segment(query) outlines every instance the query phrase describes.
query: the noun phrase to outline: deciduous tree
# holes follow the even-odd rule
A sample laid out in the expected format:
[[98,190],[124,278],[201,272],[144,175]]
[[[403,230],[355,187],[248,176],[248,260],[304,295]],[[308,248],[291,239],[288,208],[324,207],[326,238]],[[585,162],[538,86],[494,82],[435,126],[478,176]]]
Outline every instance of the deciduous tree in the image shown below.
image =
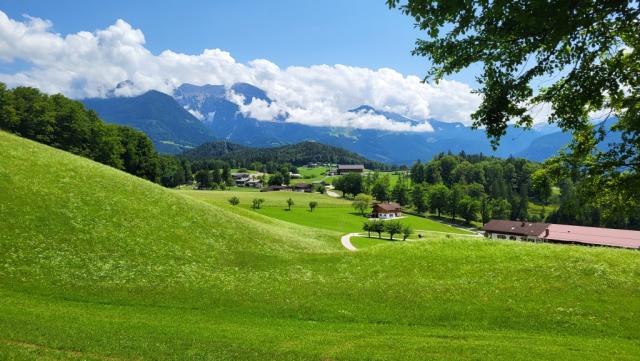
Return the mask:
[[402,226],[399,221],[393,220],[389,221],[385,221],[384,224],[384,232],[385,230],[388,234],[389,232],[390,240],[393,240],[393,236],[396,234],[400,233],[402,230]]
[[353,203],[352,201],[352,206],[355,210],[359,211],[364,217],[366,211],[371,207],[372,197],[366,194],[362,193],[360,193],[355,197]]
[[[581,186],[591,192],[588,197],[595,206],[610,204],[612,199],[620,199],[627,208],[638,206],[637,190],[640,186],[640,79],[637,75],[640,69],[640,10],[637,1],[492,1],[406,0],[387,0],[389,7],[399,7],[423,32],[424,38],[417,40],[413,54],[427,57],[432,65],[426,78],[438,80],[479,63],[482,69],[478,77],[481,104],[472,115],[474,127],[483,127],[495,147],[506,132],[508,124],[529,127],[533,124],[532,110],[549,107],[548,121],[573,134],[573,143],[552,162],[558,167],[546,167],[555,171],[568,173],[586,179]],[[619,132],[620,137],[605,147],[597,147],[611,131]],[[591,122],[593,112],[605,111],[604,124],[594,126]],[[444,182],[450,185],[448,178],[443,174]]]

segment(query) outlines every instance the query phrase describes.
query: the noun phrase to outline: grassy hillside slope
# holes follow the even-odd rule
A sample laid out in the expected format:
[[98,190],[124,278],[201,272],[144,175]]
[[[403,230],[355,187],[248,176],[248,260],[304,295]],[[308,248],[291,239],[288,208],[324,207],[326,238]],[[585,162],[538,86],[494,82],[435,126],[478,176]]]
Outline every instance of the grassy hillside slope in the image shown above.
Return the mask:
[[379,245],[352,254],[339,248],[337,233],[285,223],[241,208],[228,212],[90,161],[0,132],[0,337],[0,359],[64,360],[68,359],[241,360],[288,359],[294,360],[419,359],[576,359],[635,359],[640,351],[640,258],[635,251],[522,243],[439,239],[405,244]]

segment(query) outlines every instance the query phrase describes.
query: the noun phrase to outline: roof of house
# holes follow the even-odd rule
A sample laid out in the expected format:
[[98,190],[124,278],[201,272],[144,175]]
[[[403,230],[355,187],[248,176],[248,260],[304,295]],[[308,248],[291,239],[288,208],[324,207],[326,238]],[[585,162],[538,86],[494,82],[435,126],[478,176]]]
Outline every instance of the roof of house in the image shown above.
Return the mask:
[[385,211],[397,211],[401,209],[401,207],[399,204],[390,202],[392,203],[380,203],[374,204],[374,209],[379,209]]
[[543,236],[545,231],[550,224],[544,223],[538,223],[504,220],[492,220],[485,224],[484,229],[485,231],[495,233],[500,233],[523,236]]
[[278,185],[270,185],[272,186],[268,186],[267,189],[275,190],[278,189],[278,190],[283,189],[291,189],[291,187],[290,186]]
[[313,185],[306,183],[301,183],[303,182],[299,183],[298,183],[293,186],[296,188],[311,188],[312,186]]
[[554,241],[586,244],[595,245],[601,245],[619,247],[640,249],[640,231],[625,230],[605,228],[554,224],[548,225],[549,234],[543,238]]
[[348,165],[339,164],[338,167],[339,170],[364,170],[364,165],[360,164]]

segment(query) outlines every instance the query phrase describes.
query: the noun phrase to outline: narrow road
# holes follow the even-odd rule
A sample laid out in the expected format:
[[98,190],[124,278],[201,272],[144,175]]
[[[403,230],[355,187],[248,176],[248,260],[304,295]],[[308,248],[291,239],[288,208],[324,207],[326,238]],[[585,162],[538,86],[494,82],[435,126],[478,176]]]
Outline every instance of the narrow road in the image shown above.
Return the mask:
[[351,242],[349,238],[360,235],[357,233],[350,233],[341,237],[341,242],[342,244],[347,250],[352,251],[357,251],[357,247],[356,249]]
[[334,192],[330,190],[326,190],[326,194],[331,197],[338,198],[341,196],[339,194]]

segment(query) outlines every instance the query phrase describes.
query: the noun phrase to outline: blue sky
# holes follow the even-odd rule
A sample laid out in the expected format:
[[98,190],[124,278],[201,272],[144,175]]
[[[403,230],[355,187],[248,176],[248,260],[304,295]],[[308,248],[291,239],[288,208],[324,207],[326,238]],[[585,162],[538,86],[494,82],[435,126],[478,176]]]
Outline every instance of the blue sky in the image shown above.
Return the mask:
[[[231,85],[238,82],[250,83],[266,91],[273,103],[253,102],[240,110],[259,120],[271,120],[284,113],[289,121],[312,125],[389,129],[398,130],[400,126],[383,117],[364,114],[355,116],[349,110],[364,104],[422,121],[432,119],[469,124],[481,98],[471,90],[476,86],[473,69],[449,76],[439,83],[421,83],[430,66],[426,58],[412,56],[411,51],[420,32],[414,28],[412,20],[396,9],[388,9],[384,0],[344,0],[314,1],[309,0],[251,1],[70,1],[0,0],[0,81],[10,86],[32,86],[50,94],[60,93],[76,99],[108,96],[117,84],[126,80],[129,85],[117,89],[116,96],[134,96],[153,89],[170,94],[183,83]],[[429,131],[429,124],[423,123],[406,131]],[[243,105],[243,100],[228,94],[229,99]]]
[[[9,17],[18,20],[25,14],[53,21],[53,31],[65,35],[83,30],[90,31],[106,28],[120,18],[128,22],[132,27],[142,29],[146,40],[146,48],[156,54],[167,49],[188,54],[196,54],[207,48],[219,48],[229,52],[237,61],[244,62],[260,58],[268,59],[281,67],[323,64],[342,64],[377,69],[383,67],[392,68],[406,75],[412,74],[423,77],[429,65],[426,59],[409,54],[420,32],[413,27],[412,19],[395,10],[388,9],[384,0],[314,1],[308,0],[254,1],[125,1],[121,0],[101,1],[69,1],[3,0],[0,7]],[[474,76],[470,70],[448,77],[469,84],[475,84]],[[10,67],[22,67],[21,63],[14,63]]]

